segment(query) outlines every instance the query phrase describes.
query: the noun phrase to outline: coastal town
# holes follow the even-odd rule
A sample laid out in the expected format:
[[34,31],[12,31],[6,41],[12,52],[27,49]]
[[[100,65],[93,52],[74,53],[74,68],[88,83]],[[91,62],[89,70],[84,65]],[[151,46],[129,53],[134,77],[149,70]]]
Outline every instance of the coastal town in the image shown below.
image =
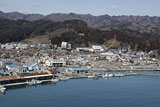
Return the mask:
[[[0,44],[0,89],[3,93],[6,89],[5,87],[17,85],[22,85],[26,84],[31,85],[40,84],[43,82],[56,82],[60,80],[67,80],[71,78],[86,78],[111,77],[116,76],[121,77],[126,76],[121,73],[111,74],[106,73],[108,72],[115,72],[120,71],[118,72],[129,71],[159,71],[160,67],[159,63],[160,61],[157,56],[157,50],[153,50],[148,52],[139,51],[135,51],[131,50],[130,45],[125,47],[116,49],[104,46],[98,45],[93,45],[90,47],[80,47],[73,49],[71,44],[62,41],[61,46],[44,44],[38,44],[16,43],[12,43]],[[105,74],[99,73],[95,71],[102,71],[106,72]]]

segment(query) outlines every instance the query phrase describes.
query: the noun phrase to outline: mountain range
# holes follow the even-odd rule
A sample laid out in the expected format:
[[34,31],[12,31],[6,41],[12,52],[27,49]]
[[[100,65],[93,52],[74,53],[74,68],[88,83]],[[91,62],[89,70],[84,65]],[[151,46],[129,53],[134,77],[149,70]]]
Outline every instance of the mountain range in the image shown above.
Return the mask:
[[143,33],[151,33],[156,34],[160,29],[160,17],[156,16],[152,17],[148,16],[131,16],[133,15],[127,16],[124,15],[120,16],[110,16],[106,14],[106,15],[95,16],[88,14],[79,14],[71,13],[67,14],[61,13],[53,13],[48,15],[34,14],[26,14],[17,12],[13,12],[7,13],[0,11],[0,18],[5,18],[13,20],[25,20],[29,21],[42,20],[50,20],[54,22],[60,22],[68,20],[72,20],[74,19],[81,20],[87,23],[89,26],[105,30],[108,29],[112,28],[121,29],[127,29],[137,31]]

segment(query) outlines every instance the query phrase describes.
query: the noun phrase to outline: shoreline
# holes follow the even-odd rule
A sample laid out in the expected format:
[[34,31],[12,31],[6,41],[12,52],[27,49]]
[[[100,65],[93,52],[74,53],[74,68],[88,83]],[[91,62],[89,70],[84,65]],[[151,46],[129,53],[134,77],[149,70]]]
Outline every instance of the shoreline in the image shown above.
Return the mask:
[[158,69],[110,69],[112,70],[104,69],[92,69],[92,71],[98,71],[111,72],[121,72],[134,71],[143,71],[141,72],[146,71],[150,71],[153,72],[151,71],[159,72],[160,70]]
[[[25,81],[23,82],[17,81],[20,79],[10,79],[18,82],[10,83],[12,82],[9,83],[10,80],[4,80],[9,82],[6,84],[2,84],[2,86],[8,87],[12,86],[27,85]],[[156,75],[158,74],[150,74],[136,73],[127,73],[123,75],[126,76],[147,76],[160,77],[160,74]],[[70,78],[68,79],[79,79],[88,78],[88,76],[86,75],[75,75],[77,76],[72,75],[70,76],[66,76]],[[42,80],[39,80],[43,82],[42,83],[52,82],[49,80],[52,78],[45,78],[44,79],[45,75],[44,78],[42,75],[41,77],[43,77],[43,78]],[[21,80],[26,80],[26,78],[29,79],[35,79],[35,77],[29,77],[27,78],[26,76],[25,78],[21,78]],[[102,73],[98,73],[97,76],[100,78],[102,78],[103,74]],[[118,71],[103,71],[106,72],[120,72],[120,70],[116,70]],[[147,71],[147,70],[142,70],[139,72],[143,72]],[[148,72],[152,72],[154,71],[152,70],[148,70],[148,71]],[[124,72],[127,72],[129,70],[124,70]],[[49,75],[47,76],[51,77],[54,75]],[[140,71],[138,70],[135,70],[132,72],[136,71]],[[159,72],[160,71],[155,71],[154,69],[155,72]],[[38,78],[39,76],[37,76],[37,80]],[[118,78],[116,77],[115,77],[113,78]],[[0,83],[2,82],[1,80]]]

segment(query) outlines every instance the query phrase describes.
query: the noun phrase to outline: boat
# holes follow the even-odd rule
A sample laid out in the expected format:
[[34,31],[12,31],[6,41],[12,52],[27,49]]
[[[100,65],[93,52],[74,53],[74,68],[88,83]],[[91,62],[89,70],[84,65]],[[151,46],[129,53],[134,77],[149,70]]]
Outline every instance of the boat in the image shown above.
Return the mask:
[[90,76],[87,77],[90,79],[98,79],[98,76],[94,75]]
[[101,77],[106,78],[107,78],[115,76],[112,74],[106,74]]
[[32,80],[27,82],[28,85],[38,85],[42,83],[42,81],[32,79]]
[[103,76],[102,74],[102,78],[108,78],[108,74],[104,74]]
[[115,77],[124,77],[124,74],[118,73],[119,74],[114,74]]
[[4,86],[0,85],[0,91],[1,93],[5,93],[6,89]]
[[58,82],[60,80],[58,79],[53,79],[52,77],[51,82]]
[[69,77],[62,77],[60,78],[58,79],[62,81],[69,80]]

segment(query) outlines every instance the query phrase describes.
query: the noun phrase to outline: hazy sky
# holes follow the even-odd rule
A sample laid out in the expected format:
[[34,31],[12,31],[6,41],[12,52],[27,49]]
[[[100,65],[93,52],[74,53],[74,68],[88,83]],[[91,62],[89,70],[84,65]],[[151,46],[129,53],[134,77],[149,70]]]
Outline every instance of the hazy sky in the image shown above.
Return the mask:
[[8,12],[19,11],[17,12],[30,13],[38,13],[46,15],[52,13],[70,13],[70,12],[82,14],[89,14],[87,13],[94,15],[102,15],[106,14],[113,15],[141,15],[160,16],[160,0],[0,0],[0,11]]

